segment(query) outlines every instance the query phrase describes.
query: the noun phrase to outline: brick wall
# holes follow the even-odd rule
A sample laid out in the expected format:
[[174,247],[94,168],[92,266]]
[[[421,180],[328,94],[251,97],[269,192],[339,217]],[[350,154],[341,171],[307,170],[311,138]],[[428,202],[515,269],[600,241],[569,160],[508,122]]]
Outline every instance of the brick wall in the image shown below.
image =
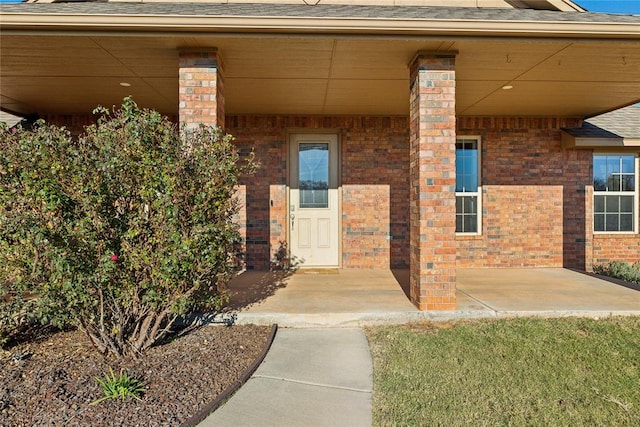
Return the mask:
[[241,233],[245,239],[246,263],[248,268],[253,269],[266,270],[270,268],[270,262],[273,256],[286,241],[287,214],[286,203],[287,164],[286,159],[286,134],[280,118],[261,117],[231,116],[226,119],[227,131],[235,137],[235,141],[241,152],[245,154],[253,150],[260,166],[255,175],[241,179],[241,190],[239,194],[241,203],[240,221]]
[[227,116],[227,131],[236,138],[236,143],[242,151],[254,150],[261,165],[255,176],[242,179],[243,188],[241,193],[243,208],[239,219],[243,234],[246,238],[246,259],[249,269],[269,269],[269,261],[286,240],[288,214],[286,205],[287,159],[287,129],[340,131],[341,137],[342,225],[342,262],[344,268],[373,268],[408,267],[408,138],[406,118],[362,117],[233,116]]
[[76,115],[50,114],[43,114],[39,116],[48,123],[60,126],[64,126],[72,135],[77,136],[83,133],[86,127],[95,123],[97,118],[90,114]]
[[[58,126],[64,126],[75,138],[85,132],[85,127],[95,124],[100,116],[99,115],[85,114],[50,114],[44,113],[38,116],[48,123]],[[168,116],[169,120],[174,123],[178,123],[178,116]],[[143,109],[147,107],[139,106]]]
[[344,268],[409,268],[408,226],[409,168],[409,160],[407,122],[406,118],[388,118],[355,118],[344,123],[342,146],[342,188],[343,247],[342,260]]
[[593,240],[593,265],[604,264],[613,261],[640,262],[640,234],[635,234],[629,235],[618,235],[608,234],[604,235],[598,234],[594,235]]
[[[592,263],[599,264],[614,260],[640,261],[640,234],[606,235],[592,233],[592,152],[588,150],[561,150],[559,128],[578,126],[580,121],[564,119],[498,118],[458,117],[458,135],[480,135],[482,139],[483,211],[483,232],[481,236],[457,236],[457,263],[458,267],[481,266],[563,266],[590,270]],[[227,131],[235,136],[238,146],[245,152],[253,147],[262,165],[255,177],[243,179],[239,195],[244,207],[237,219],[247,239],[247,261],[250,268],[267,269],[274,252],[286,241],[287,218],[286,203],[286,128],[341,129],[343,236],[343,268],[407,268],[409,260],[409,171],[408,118],[340,117],[227,116]],[[50,115],[42,115],[49,122],[68,127],[76,135],[95,120],[91,115]]]
[[[408,123],[407,117],[312,117],[286,116],[226,116],[227,132],[233,135],[241,152],[247,153],[254,149],[260,167],[254,176],[242,178],[238,194],[241,210],[234,220],[239,224],[246,241],[246,264],[253,269],[268,269],[275,253],[286,244],[288,211],[286,206],[287,160],[287,129],[302,129],[306,132],[316,129],[331,129],[341,134],[342,228],[342,262],[344,268],[409,268],[408,217],[409,180]],[[69,127],[76,135],[95,120],[91,115],[45,115],[45,120]],[[171,118],[177,123],[177,117]]]
[[564,169],[563,173],[565,182],[563,194],[563,253],[564,257],[563,266],[569,268],[574,268],[588,271],[592,271],[593,212],[592,208],[593,156],[591,150],[568,150],[563,153]]
[[481,236],[458,236],[458,267],[492,266],[511,267],[521,266],[542,267],[566,267],[584,268],[590,261],[588,254],[591,246],[590,200],[587,191],[591,182],[591,152],[561,149],[559,128],[579,126],[579,120],[546,118],[488,118],[460,117],[458,121],[458,135],[480,135],[482,139],[483,231]]
[[486,185],[483,189],[483,211],[487,212],[483,219],[483,235],[476,237],[458,236],[458,265],[465,267],[554,267],[563,265],[563,243],[562,222],[563,208],[562,204],[563,194],[563,186]]

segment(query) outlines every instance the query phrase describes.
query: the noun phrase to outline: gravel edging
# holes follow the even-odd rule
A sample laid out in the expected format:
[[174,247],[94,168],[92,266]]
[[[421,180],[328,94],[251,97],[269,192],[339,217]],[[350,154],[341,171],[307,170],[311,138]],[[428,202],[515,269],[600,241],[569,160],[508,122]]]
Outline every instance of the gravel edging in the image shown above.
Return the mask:
[[[246,325],[205,325],[179,337],[175,337],[148,349],[142,357],[119,357],[97,353],[81,330],[42,332],[38,329],[32,331],[33,337],[26,337],[0,353],[0,426],[79,426],[108,427],[119,426],[178,427],[237,381],[256,360],[263,350],[271,332],[271,326]],[[105,393],[96,380],[112,370],[125,372],[131,377],[141,380],[145,389],[143,399],[107,399],[96,405],[89,405]]]
[[277,324],[273,324],[268,338],[262,351],[254,363],[245,370],[239,379],[228,387],[215,399],[206,405],[191,417],[181,424],[181,427],[195,427],[218,408],[238,390],[251,376],[261,364],[268,353],[273,342],[278,328]]

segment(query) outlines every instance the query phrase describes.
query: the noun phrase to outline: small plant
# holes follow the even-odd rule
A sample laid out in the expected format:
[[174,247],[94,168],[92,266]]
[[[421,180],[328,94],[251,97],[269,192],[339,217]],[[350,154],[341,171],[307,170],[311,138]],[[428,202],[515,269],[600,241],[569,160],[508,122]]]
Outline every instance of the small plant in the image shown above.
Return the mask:
[[94,378],[103,389],[104,396],[94,401],[89,405],[95,405],[107,399],[115,399],[120,398],[123,400],[128,397],[131,397],[141,401],[141,395],[145,392],[145,388],[143,384],[140,380],[131,377],[125,372],[121,370],[119,375],[117,377],[111,367],[110,372],[104,375],[104,378]]
[[632,264],[618,261],[614,261],[607,264],[594,266],[594,272],[611,277],[634,283],[640,283],[640,261]]

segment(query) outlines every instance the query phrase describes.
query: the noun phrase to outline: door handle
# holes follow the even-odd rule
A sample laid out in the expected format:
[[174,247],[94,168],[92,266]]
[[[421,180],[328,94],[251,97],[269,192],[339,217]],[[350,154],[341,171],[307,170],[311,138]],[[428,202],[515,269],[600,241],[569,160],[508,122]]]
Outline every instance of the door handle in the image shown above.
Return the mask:
[[291,229],[293,232],[294,227],[294,223],[295,215],[293,212],[290,214],[291,222]]

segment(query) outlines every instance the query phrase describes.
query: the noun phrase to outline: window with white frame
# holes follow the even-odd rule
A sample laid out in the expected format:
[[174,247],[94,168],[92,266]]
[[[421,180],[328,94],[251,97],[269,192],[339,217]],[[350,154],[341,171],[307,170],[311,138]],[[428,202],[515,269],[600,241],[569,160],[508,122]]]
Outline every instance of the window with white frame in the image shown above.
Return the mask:
[[593,177],[594,199],[593,203],[594,225],[594,232],[635,232],[637,227],[638,187],[637,155],[629,154],[594,154],[593,161]]
[[479,234],[481,229],[481,199],[480,176],[480,137],[463,137],[456,139],[456,233],[464,233]]

